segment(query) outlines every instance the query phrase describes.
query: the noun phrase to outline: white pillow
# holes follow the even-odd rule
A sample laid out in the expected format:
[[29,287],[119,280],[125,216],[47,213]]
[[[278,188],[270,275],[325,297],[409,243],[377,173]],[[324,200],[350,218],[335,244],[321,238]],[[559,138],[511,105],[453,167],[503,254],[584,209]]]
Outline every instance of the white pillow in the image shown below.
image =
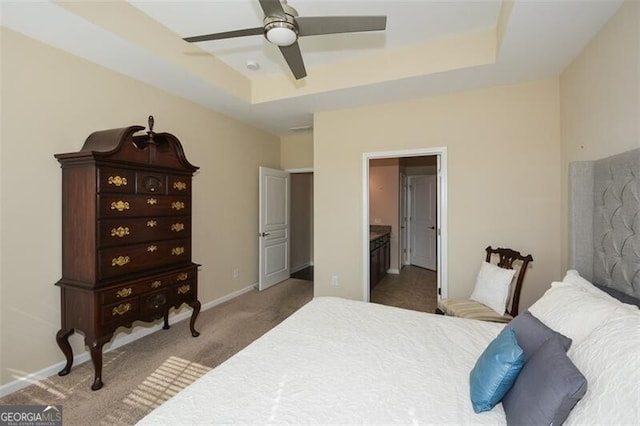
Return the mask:
[[571,284],[583,290],[600,297],[608,299],[616,300],[616,299],[596,287],[589,281],[581,276],[577,270],[567,270],[565,277],[562,280],[562,282]]
[[603,298],[583,290],[571,284],[559,282],[554,282],[551,287],[539,300],[529,307],[529,312],[550,328],[572,339],[573,343],[570,351],[583,340],[598,326],[614,316],[630,312],[621,302],[614,299]]
[[640,381],[640,369],[638,365],[640,350],[640,313],[628,313],[609,320],[595,329],[587,338],[574,348],[571,359],[587,380],[588,386],[586,394],[576,405],[564,424],[638,424],[640,417],[640,407],[638,403],[638,388]]
[[634,305],[627,304],[622,302],[598,288],[592,283],[580,275],[577,270],[568,270],[562,282],[571,284],[589,293],[602,298],[607,299],[611,301],[623,304],[626,308],[630,309],[635,312],[638,312],[638,307]]
[[511,281],[516,271],[512,269],[505,269],[487,262],[483,262],[477,277],[474,289],[470,299],[481,303],[501,315],[505,314],[506,304],[510,294],[510,287]]

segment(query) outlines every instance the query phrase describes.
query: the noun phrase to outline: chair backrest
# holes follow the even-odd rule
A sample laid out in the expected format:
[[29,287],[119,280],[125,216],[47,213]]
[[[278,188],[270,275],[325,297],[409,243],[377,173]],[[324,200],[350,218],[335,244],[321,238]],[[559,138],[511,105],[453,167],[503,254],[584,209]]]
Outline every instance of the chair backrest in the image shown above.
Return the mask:
[[491,263],[491,259],[492,255],[497,254],[499,257],[497,266],[507,269],[514,269],[513,261],[517,261],[521,262],[516,276],[515,288],[513,289],[510,308],[507,312],[513,317],[518,315],[519,300],[524,277],[529,263],[533,261],[531,254],[524,256],[519,252],[508,248],[498,248],[494,249],[490,246],[486,248],[486,262]]

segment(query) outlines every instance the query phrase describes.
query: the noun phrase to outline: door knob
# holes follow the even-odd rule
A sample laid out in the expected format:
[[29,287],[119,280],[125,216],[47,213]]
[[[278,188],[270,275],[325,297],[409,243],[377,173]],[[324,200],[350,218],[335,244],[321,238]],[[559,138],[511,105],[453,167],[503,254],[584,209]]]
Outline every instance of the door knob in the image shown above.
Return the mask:
[[259,234],[259,236],[264,237],[268,236],[269,235],[271,234],[263,232]]
[[428,228],[434,230],[435,228],[435,226],[432,226]]

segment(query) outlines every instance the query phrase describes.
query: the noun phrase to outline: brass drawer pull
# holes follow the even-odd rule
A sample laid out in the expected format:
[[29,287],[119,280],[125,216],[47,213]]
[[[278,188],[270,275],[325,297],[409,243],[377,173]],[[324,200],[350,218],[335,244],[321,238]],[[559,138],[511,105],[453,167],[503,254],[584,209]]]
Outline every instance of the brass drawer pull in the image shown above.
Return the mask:
[[116,187],[125,186],[128,184],[127,179],[124,177],[119,176],[115,175],[117,176],[109,176],[108,181],[109,185],[115,185]]
[[184,247],[175,247],[171,249],[171,255],[180,255],[184,253],[185,251]]
[[116,296],[119,298],[124,298],[130,296],[132,293],[132,288],[124,288],[117,291]]
[[147,220],[147,227],[153,227],[157,226],[157,221],[153,220],[149,220],[148,222]]
[[162,284],[163,283],[159,280],[158,280],[151,282],[151,287],[155,289],[155,288],[159,288]]
[[185,227],[184,223],[183,223],[178,222],[171,225],[171,231],[178,232],[182,231]]
[[190,289],[190,285],[186,284],[179,287],[178,286],[177,293],[178,295],[182,294],[186,294]]
[[179,181],[177,181],[173,183],[173,188],[178,190],[179,191],[185,190],[187,189],[187,185],[185,182]]
[[129,202],[125,202],[121,200],[119,200],[119,201],[111,203],[111,210],[117,210],[121,212],[125,210],[129,210],[130,206]]
[[180,210],[185,208],[185,203],[180,201],[176,201],[178,202],[172,202],[171,204],[171,208],[179,211]]
[[128,227],[119,227],[117,228],[112,228],[111,231],[111,235],[112,237],[116,237],[116,236],[120,238],[124,237],[126,235],[130,235],[130,231]]
[[130,257],[128,256],[120,256],[116,258],[113,258],[112,261],[112,266],[123,266],[129,263],[130,261]]
[[156,205],[158,203],[157,199],[153,198],[148,198],[147,200],[147,204],[150,205]]
[[124,315],[127,312],[131,310],[131,304],[129,303],[124,303],[117,306],[119,307],[114,307],[112,311],[112,316],[120,315]]
[[155,245],[151,245],[147,247],[147,251],[152,253],[156,251],[157,251],[157,246]]
[[188,273],[181,273],[177,276],[176,280],[179,281],[184,281],[188,279]]

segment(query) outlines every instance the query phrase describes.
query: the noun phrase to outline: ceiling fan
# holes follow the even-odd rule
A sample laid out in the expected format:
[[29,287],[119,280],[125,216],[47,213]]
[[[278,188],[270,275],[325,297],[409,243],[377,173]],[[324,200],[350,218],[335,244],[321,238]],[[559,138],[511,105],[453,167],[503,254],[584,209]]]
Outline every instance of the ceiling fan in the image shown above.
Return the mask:
[[264,35],[269,42],[278,46],[296,79],[303,79],[307,75],[298,42],[297,37],[341,33],[384,30],[386,26],[386,16],[334,16],[300,17],[295,9],[287,4],[286,0],[258,0],[264,12],[263,26],[259,27],[196,36],[184,38],[186,42],[197,42],[256,35]]

